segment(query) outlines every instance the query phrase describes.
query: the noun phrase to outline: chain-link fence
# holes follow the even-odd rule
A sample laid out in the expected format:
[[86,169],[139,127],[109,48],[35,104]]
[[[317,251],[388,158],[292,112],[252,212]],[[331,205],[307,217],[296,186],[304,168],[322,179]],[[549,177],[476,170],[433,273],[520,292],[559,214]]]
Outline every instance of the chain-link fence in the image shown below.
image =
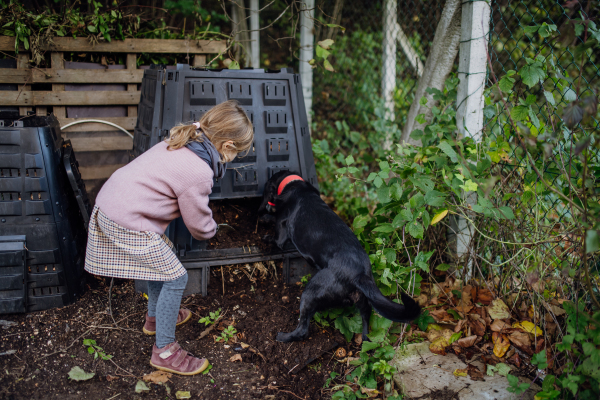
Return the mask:
[[[523,97],[534,96],[533,110],[539,120],[539,127],[524,121],[519,127],[521,134],[532,135],[542,138],[546,135],[556,135],[555,125],[563,119],[563,111],[573,100],[591,95],[596,96],[600,87],[600,54],[592,49],[581,48],[586,35],[574,34],[584,26],[575,20],[595,19],[597,8],[594,1],[568,2],[564,4],[553,0],[511,1],[505,0],[494,0],[492,4],[490,46],[491,67],[488,85],[492,85],[511,70],[519,70],[526,65],[528,59],[543,56],[556,66],[557,74],[549,74],[542,84],[537,84],[530,88],[519,81],[514,89]],[[522,214],[517,216],[515,233],[521,242],[535,242],[560,232],[573,232],[577,230],[572,210],[556,193],[549,191],[529,165],[526,154],[516,146],[517,135],[507,127],[508,112],[503,108],[503,118],[491,119],[486,131],[492,140],[508,143],[513,150],[508,152],[499,163],[501,181],[496,187],[497,201],[516,209],[521,210]],[[556,145],[547,145],[546,152],[533,155],[535,162],[543,165],[542,174],[547,182],[568,194],[570,185],[580,177],[582,171],[570,166],[576,156],[574,148],[578,140],[572,132],[562,131]],[[582,239],[566,234],[562,241],[547,245],[546,263],[553,268],[579,247]],[[542,26],[548,32],[535,32],[533,26]],[[598,120],[593,117],[592,126],[597,130],[600,126]],[[548,102],[548,93],[554,100],[556,107]]]
[[330,1],[318,0],[316,4],[315,17],[319,21],[341,25],[347,30],[343,34],[337,29],[317,24],[315,31],[315,42],[330,38],[335,40],[335,62],[336,74],[315,74],[313,112],[324,121],[345,120],[353,130],[366,129],[375,117],[385,115],[393,119],[398,126],[402,127],[414,96],[414,91],[428,54],[443,7],[444,0],[423,1],[413,0],[402,2],[383,0],[364,2],[351,2],[342,0]]

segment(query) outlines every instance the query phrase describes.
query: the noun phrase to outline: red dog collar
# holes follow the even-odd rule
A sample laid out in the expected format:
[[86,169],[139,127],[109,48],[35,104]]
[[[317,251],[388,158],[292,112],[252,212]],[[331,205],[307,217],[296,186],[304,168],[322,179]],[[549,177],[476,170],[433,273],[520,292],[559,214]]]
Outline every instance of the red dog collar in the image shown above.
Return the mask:
[[303,180],[300,176],[296,175],[289,175],[291,176],[287,176],[280,184],[278,188],[278,195],[281,195],[286,185],[293,181],[297,181],[298,180],[303,181]]

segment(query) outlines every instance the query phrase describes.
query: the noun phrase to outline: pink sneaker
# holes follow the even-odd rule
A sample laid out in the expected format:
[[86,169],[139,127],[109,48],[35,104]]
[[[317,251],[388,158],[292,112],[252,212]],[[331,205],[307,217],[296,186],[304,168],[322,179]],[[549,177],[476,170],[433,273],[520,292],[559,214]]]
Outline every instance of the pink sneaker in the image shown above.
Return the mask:
[[186,351],[181,348],[177,342],[173,342],[162,349],[157,348],[155,344],[153,347],[152,356],[150,363],[154,368],[180,375],[195,375],[201,373],[208,367],[209,363],[207,359],[203,358],[197,358],[191,355]]
[[[156,335],[156,317],[149,317],[146,312],[146,319],[145,324],[143,328],[143,332],[148,335]],[[190,310],[183,308],[179,310],[176,326],[182,325],[191,319],[192,313]]]

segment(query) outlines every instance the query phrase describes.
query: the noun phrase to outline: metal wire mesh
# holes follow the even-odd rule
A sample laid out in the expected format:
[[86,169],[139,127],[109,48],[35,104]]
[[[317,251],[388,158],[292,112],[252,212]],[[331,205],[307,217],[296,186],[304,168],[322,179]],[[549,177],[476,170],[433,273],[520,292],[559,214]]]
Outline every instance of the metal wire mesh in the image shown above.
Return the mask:
[[[364,113],[369,113],[373,118],[383,111],[401,127],[404,123],[410,105],[414,99],[414,91],[428,54],[443,7],[444,0],[421,1],[413,0],[402,2],[384,0],[353,2],[341,0],[332,1],[318,0],[316,4],[315,18],[325,23],[338,24],[346,28],[345,34],[317,23],[315,31],[315,42],[330,38],[335,40],[334,65],[338,73],[333,75],[316,74],[314,85],[314,114],[327,116],[326,121],[342,119],[347,121],[353,129],[358,129],[372,119]],[[390,84],[385,86],[386,77]],[[377,103],[383,97],[383,103]],[[392,55],[386,58],[386,53]]]
[[[555,25],[559,34],[564,34],[571,19],[578,18],[582,15],[591,19],[589,2],[583,1],[577,10],[566,8],[556,0],[540,0],[520,1],[492,0],[490,45],[491,69],[488,84],[491,85],[511,70],[518,70],[526,64],[526,57],[532,59],[539,55],[552,59],[560,73],[571,80],[570,87],[560,90],[550,77],[530,89],[524,85],[514,88],[526,96],[535,95],[537,100],[533,108],[542,125],[551,126],[563,116],[556,112],[567,105],[567,96],[573,96],[580,84],[580,97],[599,92],[600,84],[600,54],[588,50],[577,57],[574,50],[582,41],[581,37],[574,38],[571,43],[558,44],[554,35],[544,38],[536,34],[528,34],[525,29],[529,26],[546,24]],[[524,211],[524,215],[518,217],[518,231],[524,242],[540,234],[538,227],[552,231],[565,230],[575,222],[571,217],[571,212],[556,195],[546,190],[536,174],[526,168],[527,163],[522,154],[512,152],[499,164],[502,181],[496,191],[497,199]],[[543,172],[549,182],[559,188],[567,187],[570,183],[562,177],[561,166],[570,165],[573,154],[572,139],[560,141],[560,145],[551,149],[553,155],[544,161],[543,154],[537,155],[535,162],[543,162]],[[488,127],[491,138],[514,143],[516,138],[513,132],[500,122]],[[568,241],[558,246],[548,246],[548,253],[559,259],[561,254],[569,245]],[[543,91],[553,92],[558,108],[546,107]],[[526,189],[534,194],[530,208],[519,207]],[[592,119],[593,129],[599,129],[598,119]],[[507,199],[506,195],[511,193],[521,195]],[[575,181],[580,171],[572,170]]]

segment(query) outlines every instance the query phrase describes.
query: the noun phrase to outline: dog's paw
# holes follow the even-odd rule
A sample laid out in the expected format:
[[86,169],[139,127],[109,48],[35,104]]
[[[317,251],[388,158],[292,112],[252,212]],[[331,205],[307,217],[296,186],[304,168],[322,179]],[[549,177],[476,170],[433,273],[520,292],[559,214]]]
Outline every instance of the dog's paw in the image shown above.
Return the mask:
[[276,337],[276,340],[280,342],[290,342],[291,340],[290,335],[286,333],[280,332],[279,332]]
[[274,215],[270,214],[267,214],[263,215],[258,218],[258,222],[261,224],[267,225],[268,224],[274,224],[276,220],[276,218]]

